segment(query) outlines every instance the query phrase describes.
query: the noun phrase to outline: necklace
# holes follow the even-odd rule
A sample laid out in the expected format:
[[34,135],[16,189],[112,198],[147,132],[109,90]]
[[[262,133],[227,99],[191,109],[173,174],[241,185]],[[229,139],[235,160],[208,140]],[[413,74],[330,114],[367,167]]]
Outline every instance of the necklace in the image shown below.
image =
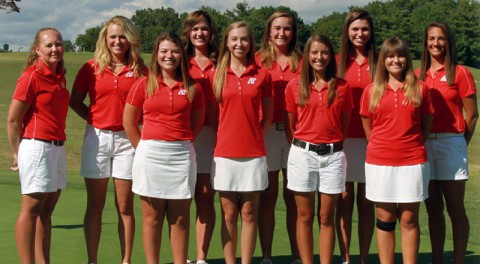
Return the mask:
[[126,62],[122,62],[124,63],[111,63],[111,66],[118,67],[118,66],[122,66],[126,65]]

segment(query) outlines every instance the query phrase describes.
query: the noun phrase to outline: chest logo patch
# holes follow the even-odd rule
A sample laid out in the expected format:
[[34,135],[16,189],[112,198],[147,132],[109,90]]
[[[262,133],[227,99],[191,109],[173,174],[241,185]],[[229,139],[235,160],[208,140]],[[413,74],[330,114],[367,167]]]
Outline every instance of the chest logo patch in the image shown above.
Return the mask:
[[126,74],[125,76],[127,77],[131,77],[129,78],[133,77],[133,72],[131,71],[127,73]]
[[439,80],[442,82],[446,82],[447,80],[445,75]]
[[247,84],[255,84],[255,83],[257,79],[258,78],[250,77],[248,81],[247,80]]
[[178,95],[186,95],[187,93],[187,91],[185,89],[181,89],[178,93]]

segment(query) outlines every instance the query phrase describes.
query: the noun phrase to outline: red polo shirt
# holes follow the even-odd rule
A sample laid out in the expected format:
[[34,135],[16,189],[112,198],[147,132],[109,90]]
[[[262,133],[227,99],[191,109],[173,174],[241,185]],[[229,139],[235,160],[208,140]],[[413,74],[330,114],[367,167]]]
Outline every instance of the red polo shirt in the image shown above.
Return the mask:
[[[196,60],[192,57],[190,60],[190,64],[189,73],[192,79],[201,86],[207,103],[216,103],[215,96],[211,85],[209,77],[214,73],[215,69],[213,63],[211,62],[202,70],[199,66]],[[205,119],[204,125],[209,125],[207,117]]]
[[275,123],[284,122],[285,102],[285,90],[288,82],[297,77],[299,77],[301,71],[302,65],[302,60],[300,59],[297,70],[293,73],[288,62],[286,66],[283,70],[277,62],[273,62],[272,68],[270,69],[262,64],[261,59],[260,53],[256,53],[255,57],[257,65],[269,72],[272,78],[273,85],[274,103],[274,107],[273,118],[272,122]]
[[[111,69],[107,67],[102,74],[96,75],[97,67],[94,66],[95,60],[90,60],[81,68],[76,77],[73,88],[83,93],[87,93],[90,99],[89,112],[87,123],[97,128],[102,129],[116,131],[120,131],[124,130],[123,125],[123,111],[127,96],[132,86],[138,78],[134,76],[133,72],[127,64],[119,75],[114,74]],[[144,75],[148,75],[148,71],[146,67],[143,69]]]
[[48,140],[66,140],[65,125],[68,110],[69,98],[69,93],[66,87],[66,80],[63,71],[59,69],[57,74],[53,73],[43,61],[39,60],[37,63],[27,68],[19,78],[12,98],[29,104],[30,106],[23,118],[22,123],[24,128],[22,137],[27,138],[34,138]]
[[370,70],[367,57],[359,65],[353,56],[348,58],[347,64],[347,68],[345,74],[345,79],[349,85],[351,89],[353,98],[354,106],[351,117],[351,119],[347,135],[347,137],[354,138],[365,138],[365,134],[362,123],[360,113],[359,115],[360,107],[360,99],[366,86],[368,86],[372,81],[370,75]]
[[205,108],[205,100],[202,89],[197,83],[195,86],[195,95],[194,99],[191,103],[188,98],[187,92],[182,83],[175,83],[173,87],[167,86],[159,76],[157,79],[159,87],[152,96],[146,98],[146,91],[147,77],[141,77],[133,86],[127,98],[127,102],[143,110],[143,125],[141,138],[144,140],[152,139],[156,140],[177,141],[193,140],[193,136],[191,128],[191,112],[194,110]]
[[239,78],[228,66],[227,69],[226,78],[222,93],[223,103],[219,105],[219,123],[217,135],[217,140],[214,152],[215,157],[237,158],[248,157],[260,157],[266,155],[263,133],[260,121],[259,112],[264,98],[272,97],[272,91],[273,87],[270,74],[266,70],[258,68],[255,64],[250,64],[245,71]]
[[[436,133],[463,133],[465,130],[465,122],[463,114],[463,106],[462,99],[476,93],[475,83],[471,73],[463,66],[457,65],[456,70],[455,83],[451,86],[447,85],[446,72],[443,66],[432,75],[429,69],[426,71],[425,82],[429,89],[431,97],[435,110],[433,117],[433,123],[431,132]],[[419,75],[420,69],[418,69],[414,72]]]
[[420,106],[416,107],[411,104],[403,105],[405,98],[405,93],[403,89],[399,89],[395,91],[388,85],[379,104],[373,113],[369,111],[369,106],[371,85],[367,86],[361,99],[360,110],[360,115],[367,117],[372,119],[372,128],[370,140],[367,146],[367,151],[366,162],[370,164],[390,166],[400,166],[421,164],[427,161],[427,157],[422,130],[421,117],[433,113],[433,107],[431,103],[430,96],[423,82],[418,83],[425,88],[421,90],[422,101]]
[[341,142],[344,138],[341,118],[342,112],[352,109],[353,105],[352,96],[350,88],[346,81],[337,77],[336,84],[337,94],[335,99],[331,106],[328,106],[327,85],[323,86],[319,91],[311,85],[310,88],[311,93],[307,104],[303,108],[299,104],[299,96],[300,78],[294,78],[287,86],[285,94],[286,100],[286,108],[289,113],[294,113],[297,117],[297,121],[293,137],[315,144]]

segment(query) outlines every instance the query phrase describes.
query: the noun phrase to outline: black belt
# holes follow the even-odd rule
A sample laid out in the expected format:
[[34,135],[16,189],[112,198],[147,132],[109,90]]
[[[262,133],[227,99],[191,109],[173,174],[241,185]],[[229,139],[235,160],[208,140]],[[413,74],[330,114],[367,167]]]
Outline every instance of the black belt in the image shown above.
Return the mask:
[[63,146],[65,142],[64,140],[57,141],[51,140],[40,139],[34,138],[24,138],[22,139],[31,140],[35,140],[40,141],[51,144],[55,146]]
[[[341,141],[339,142],[331,143],[327,144],[323,143],[317,144],[308,143],[308,151],[312,151],[318,154],[319,155],[325,155],[334,153],[343,150],[343,142]],[[292,145],[305,149],[306,149],[307,145],[307,142],[305,141],[294,138],[292,142]]]

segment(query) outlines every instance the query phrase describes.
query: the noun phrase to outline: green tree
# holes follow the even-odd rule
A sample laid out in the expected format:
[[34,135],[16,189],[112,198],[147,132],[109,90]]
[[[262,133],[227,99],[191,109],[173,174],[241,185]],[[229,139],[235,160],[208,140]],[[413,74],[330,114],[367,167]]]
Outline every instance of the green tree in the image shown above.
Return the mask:
[[76,44],[82,51],[93,52],[95,49],[96,42],[98,38],[99,33],[102,27],[103,26],[98,26],[96,27],[90,28],[86,30],[84,34],[82,34],[78,35],[75,42]]
[[71,41],[69,40],[64,40],[63,43],[64,51],[67,52],[71,52],[75,51],[75,47]]

